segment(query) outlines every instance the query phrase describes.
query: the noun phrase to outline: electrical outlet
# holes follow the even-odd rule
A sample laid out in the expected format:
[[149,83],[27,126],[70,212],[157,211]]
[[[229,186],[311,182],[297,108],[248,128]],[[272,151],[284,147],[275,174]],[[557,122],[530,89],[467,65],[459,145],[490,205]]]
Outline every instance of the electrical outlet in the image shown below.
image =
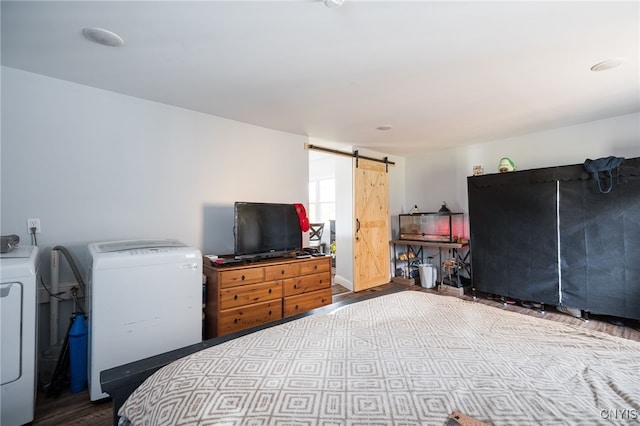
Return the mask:
[[28,234],[32,234],[32,228],[35,228],[35,233],[41,233],[41,229],[40,220],[39,218],[28,218],[27,221],[27,230]]

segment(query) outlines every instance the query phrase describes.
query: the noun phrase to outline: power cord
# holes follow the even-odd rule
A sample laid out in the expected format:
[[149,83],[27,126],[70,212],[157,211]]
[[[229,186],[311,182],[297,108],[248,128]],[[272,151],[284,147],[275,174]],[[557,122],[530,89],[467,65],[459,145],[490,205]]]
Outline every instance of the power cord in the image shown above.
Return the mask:
[[30,233],[32,245],[36,246],[38,245],[37,241],[36,232],[36,227],[31,227],[30,229]]
[[[46,285],[42,277],[39,278],[43,287],[51,297],[53,297],[61,301],[73,301],[74,305],[73,308],[73,312],[76,312],[84,314],[86,312],[82,304],[78,301],[78,297],[77,293],[79,289],[75,286],[70,289],[71,294],[71,298],[64,298],[59,296],[66,293],[62,291],[55,294],[54,295]],[[75,306],[78,305],[79,309]]]
[[46,290],[50,297],[53,297],[57,299],[63,301],[67,301],[72,299],[68,298],[63,298],[59,296],[65,293],[63,292],[59,292],[55,294],[54,295],[46,285],[41,275],[40,280],[42,285],[45,290]]

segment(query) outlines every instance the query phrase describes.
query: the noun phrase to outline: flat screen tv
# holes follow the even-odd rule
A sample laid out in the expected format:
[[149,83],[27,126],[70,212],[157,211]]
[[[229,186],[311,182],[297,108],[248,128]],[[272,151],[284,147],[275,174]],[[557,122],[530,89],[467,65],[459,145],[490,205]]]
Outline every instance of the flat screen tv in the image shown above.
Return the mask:
[[302,250],[302,233],[297,213],[293,204],[264,203],[248,202],[234,202],[234,247],[236,259],[248,259],[266,257],[274,257],[287,255],[293,252],[298,252]]

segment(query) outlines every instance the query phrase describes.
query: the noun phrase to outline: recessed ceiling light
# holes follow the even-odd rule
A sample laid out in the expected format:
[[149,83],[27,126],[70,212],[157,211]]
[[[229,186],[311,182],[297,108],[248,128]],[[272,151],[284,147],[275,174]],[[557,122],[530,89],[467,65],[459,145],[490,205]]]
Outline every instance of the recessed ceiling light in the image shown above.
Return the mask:
[[381,125],[377,127],[377,130],[388,130],[392,129],[392,125],[386,124],[385,125]]
[[324,4],[328,7],[330,8],[339,7],[343,4],[344,0],[324,0]]
[[84,28],[83,33],[86,38],[93,42],[107,46],[114,47],[119,47],[124,45],[124,41],[121,37],[114,33],[110,31],[100,28]]
[[624,62],[624,58],[614,58],[616,59],[611,59],[603,61],[592,66],[590,69],[595,72],[608,70],[619,66]]

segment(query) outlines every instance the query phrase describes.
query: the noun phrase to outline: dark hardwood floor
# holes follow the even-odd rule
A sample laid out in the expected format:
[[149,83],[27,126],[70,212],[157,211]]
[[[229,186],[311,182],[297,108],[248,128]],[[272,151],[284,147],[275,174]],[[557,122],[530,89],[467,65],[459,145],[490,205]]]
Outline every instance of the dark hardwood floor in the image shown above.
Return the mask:
[[[74,394],[67,391],[55,398],[39,394],[37,400],[35,417],[33,425],[42,426],[107,426],[112,425],[112,403],[108,399],[92,403],[89,398],[88,390]],[[476,302],[494,306],[507,310],[560,322],[572,324],[589,329],[640,342],[640,322],[600,316],[593,316],[587,321],[557,312],[553,307],[549,307],[544,313],[534,309],[526,308],[516,304],[505,304],[488,298],[479,292]],[[400,284],[389,283],[366,291],[355,294],[340,285],[333,285],[333,299],[334,303],[355,298],[365,294],[373,293],[395,287],[408,287]],[[444,294],[469,300],[474,300],[469,294],[460,296],[454,292],[458,290],[445,286],[441,289],[424,289],[418,286],[409,286],[411,290]]]
[[88,390],[73,394],[67,391],[56,397],[51,397],[39,392],[36,403],[36,411],[32,425],[45,426],[108,426],[113,424],[113,406],[110,399],[91,403]]

